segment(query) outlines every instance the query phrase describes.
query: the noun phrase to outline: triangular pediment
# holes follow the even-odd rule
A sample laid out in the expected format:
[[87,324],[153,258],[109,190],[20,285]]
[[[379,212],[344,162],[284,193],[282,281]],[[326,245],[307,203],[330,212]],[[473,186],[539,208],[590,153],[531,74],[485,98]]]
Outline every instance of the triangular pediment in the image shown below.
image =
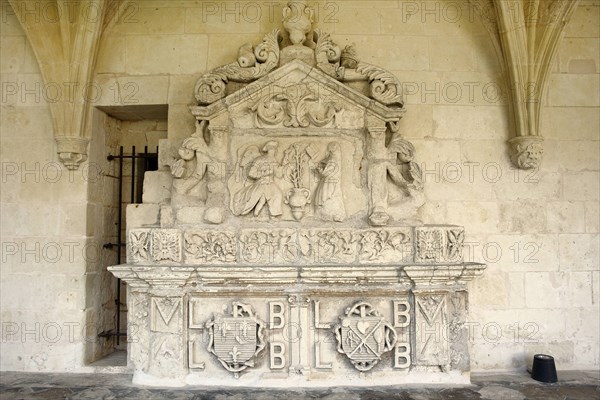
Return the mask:
[[405,112],[405,108],[389,107],[376,100],[372,99],[345,83],[331,77],[317,68],[312,67],[299,60],[293,60],[253,82],[236,90],[220,100],[206,106],[191,106],[192,113],[197,117],[209,119],[225,111],[242,103],[256,103],[268,93],[276,94],[286,88],[296,88],[300,85],[311,89],[312,95],[330,99],[335,98],[341,102],[349,103],[358,108],[366,110],[385,121],[397,121]]

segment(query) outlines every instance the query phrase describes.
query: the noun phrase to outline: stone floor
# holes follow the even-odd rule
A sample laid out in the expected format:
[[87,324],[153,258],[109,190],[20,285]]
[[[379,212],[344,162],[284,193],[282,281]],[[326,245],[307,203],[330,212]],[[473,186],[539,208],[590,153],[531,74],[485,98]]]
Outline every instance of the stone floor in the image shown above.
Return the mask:
[[463,400],[479,399],[500,400],[559,400],[589,400],[600,399],[600,372],[584,371],[559,371],[559,384],[545,384],[534,381],[527,374],[479,375],[472,375],[472,385],[456,387],[435,386],[414,387],[333,388],[327,389],[305,390],[298,389],[286,391],[249,388],[245,389],[201,388],[170,389],[137,387],[131,384],[131,376],[127,374],[53,374],[4,372],[0,373],[0,400],[27,399],[43,399],[54,400],[63,399],[96,400],[129,399],[152,400],[156,399],[193,400],[245,400],[249,399],[272,400],[282,399],[289,400],[312,399],[343,400],[370,400],[383,399],[406,400],[444,400],[448,399]]

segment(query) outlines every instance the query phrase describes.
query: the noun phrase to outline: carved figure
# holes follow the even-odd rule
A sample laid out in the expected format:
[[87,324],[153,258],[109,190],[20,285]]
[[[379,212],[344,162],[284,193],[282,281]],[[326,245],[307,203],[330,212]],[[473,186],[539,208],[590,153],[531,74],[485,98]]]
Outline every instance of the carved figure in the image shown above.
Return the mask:
[[421,190],[423,186],[421,170],[417,163],[413,161],[415,152],[414,146],[397,134],[393,136],[388,147],[388,151],[392,153],[395,163],[390,162],[387,166],[387,173],[391,180],[399,187],[404,189],[409,196],[412,190]]
[[331,142],[328,146],[328,155],[318,164],[317,172],[320,176],[319,183],[315,192],[315,204],[319,217],[324,220],[340,222],[344,220],[346,216],[341,187],[341,154],[340,145],[336,142]]
[[278,144],[276,141],[268,141],[262,149],[262,156],[257,146],[251,146],[246,149],[240,163],[240,167],[247,171],[246,176],[252,182],[240,190],[233,196],[231,208],[235,216],[246,215],[253,211],[255,216],[259,215],[265,205],[267,205],[271,216],[275,217],[282,214],[282,204],[283,198],[281,189],[275,182],[275,177],[281,177],[281,167],[275,157]]

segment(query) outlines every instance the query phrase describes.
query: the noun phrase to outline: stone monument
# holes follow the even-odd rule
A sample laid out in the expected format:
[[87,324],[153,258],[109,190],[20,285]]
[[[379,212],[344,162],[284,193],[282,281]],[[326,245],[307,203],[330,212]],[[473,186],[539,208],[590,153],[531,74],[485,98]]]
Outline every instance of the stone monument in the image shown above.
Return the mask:
[[[328,34],[313,28],[313,10],[303,1],[290,1],[284,11],[285,36],[276,30],[266,35],[260,44],[241,46],[237,61],[201,75],[193,89],[198,103],[189,108],[197,120],[195,133],[171,133],[160,149],[161,171],[146,174],[145,192],[154,190],[153,181],[168,189],[157,207],[152,208],[158,222],[147,226],[128,226],[127,263],[108,269],[128,284],[128,356],[135,383],[150,385],[291,386],[383,385],[409,383],[469,383],[469,358],[466,322],[468,309],[467,282],[484,273],[485,265],[463,262],[464,229],[453,225],[422,225],[415,211],[424,203],[423,184],[413,145],[402,136],[399,122],[405,112],[401,83],[384,69],[362,62],[351,45],[340,50]],[[128,207],[129,214],[139,212],[137,205]]]

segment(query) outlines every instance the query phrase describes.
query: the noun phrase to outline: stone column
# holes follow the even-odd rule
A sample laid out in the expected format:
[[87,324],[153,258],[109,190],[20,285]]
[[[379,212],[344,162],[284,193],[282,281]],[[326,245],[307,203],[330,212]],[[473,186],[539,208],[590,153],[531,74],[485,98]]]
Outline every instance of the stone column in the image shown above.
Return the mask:
[[366,125],[368,133],[367,139],[368,179],[368,186],[370,193],[370,200],[369,221],[371,225],[378,226],[386,225],[389,219],[387,212],[388,201],[387,178],[387,150],[385,146],[385,139],[386,129],[385,122],[369,115],[366,119]]
[[300,294],[292,295],[287,299],[290,305],[290,317],[288,333],[288,337],[290,344],[290,375],[299,374],[307,376],[310,372],[310,332],[308,331],[310,326],[309,313],[310,298]]

